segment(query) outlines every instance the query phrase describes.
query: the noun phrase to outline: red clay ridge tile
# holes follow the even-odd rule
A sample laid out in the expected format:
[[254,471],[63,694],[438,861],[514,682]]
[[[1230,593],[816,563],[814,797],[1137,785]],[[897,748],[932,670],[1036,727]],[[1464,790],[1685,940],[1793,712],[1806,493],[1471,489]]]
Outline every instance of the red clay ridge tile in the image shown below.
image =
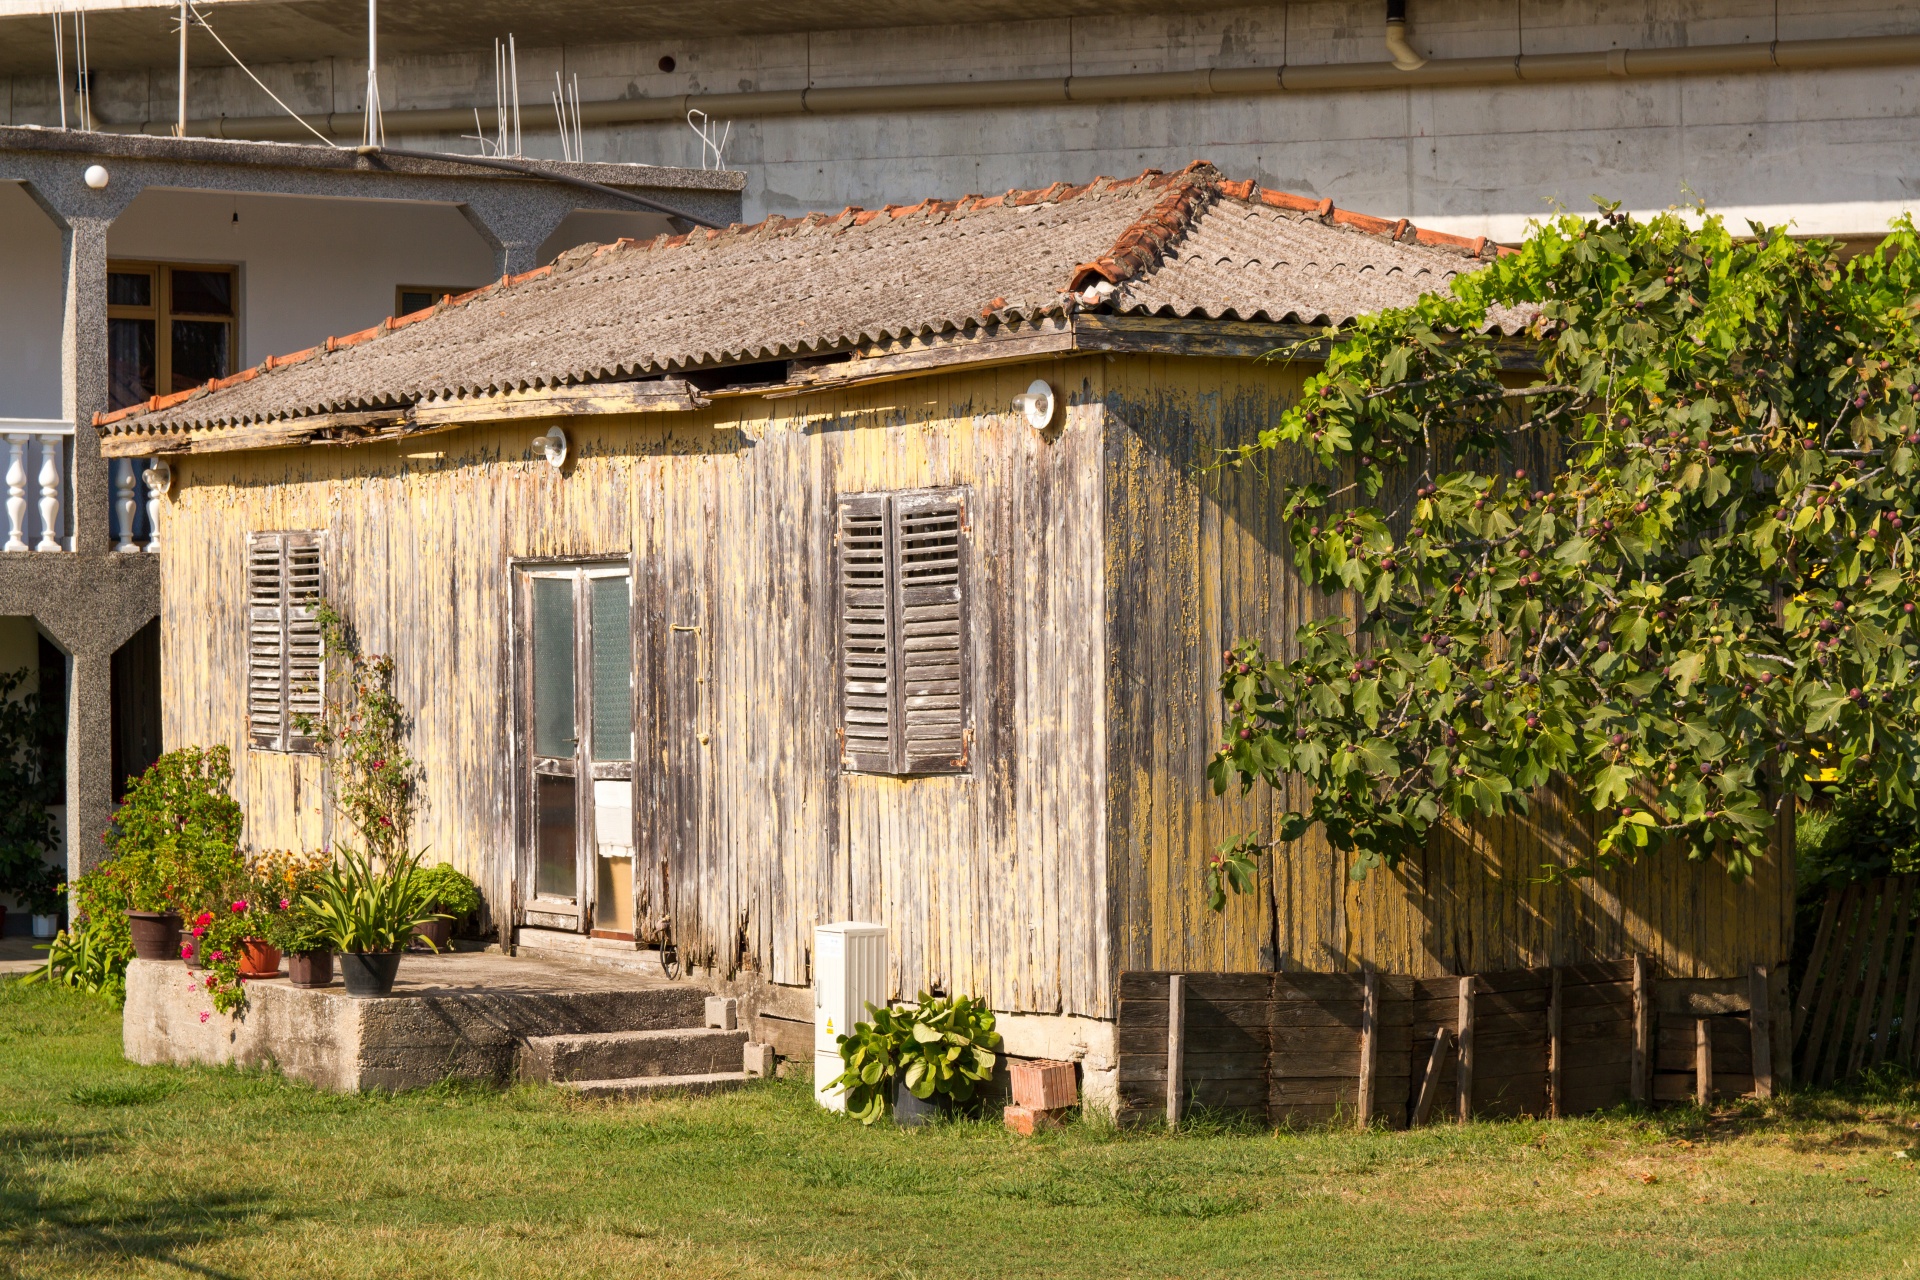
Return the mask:
[[1251,199],[1257,184],[1251,179],[1240,181],[1230,181],[1224,180],[1218,184],[1222,192],[1232,197],[1243,201]]
[[1080,293],[1098,278],[1117,285],[1158,263],[1168,248],[1184,235],[1197,211],[1212,198],[1218,172],[1198,161],[1187,169],[1154,207],[1124,230],[1106,255],[1076,268],[1067,286],[1070,292]]
[[853,225],[860,226],[866,225],[881,217],[884,211],[880,210],[861,210],[853,216],[852,221]]
[[1342,209],[1333,209],[1331,215],[1331,219],[1334,225],[1347,225],[1368,233],[1385,236],[1394,235],[1394,224],[1385,219]]
[[1322,203],[1330,203],[1288,193],[1269,189],[1262,189],[1258,192],[1261,203],[1268,206],[1301,213],[1311,213],[1323,216]]

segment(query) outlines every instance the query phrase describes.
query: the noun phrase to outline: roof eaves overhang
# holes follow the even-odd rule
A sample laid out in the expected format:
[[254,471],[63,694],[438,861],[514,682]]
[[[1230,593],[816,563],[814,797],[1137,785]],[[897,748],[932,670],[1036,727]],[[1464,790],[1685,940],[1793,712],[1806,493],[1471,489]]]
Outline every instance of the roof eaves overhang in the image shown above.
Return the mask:
[[[682,377],[573,385],[340,413],[316,414],[229,427],[194,430],[128,430],[102,435],[101,452],[108,457],[173,456],[312,446],[371,444],[478,426],[525,420],[692,412],[729,398],[785,399],[954,371],[1022,363],[1081,353],[1165,355],[1199,358],[1318,362],[1330,344],[1327,325],[1148,315],[1081,312],[990,324],[971,329],[872,344],[824,358],[793,360],[786,382],[703,391]],[[1497,339],[1504,368],[1538,368],[1538,345],[1520,337]]]

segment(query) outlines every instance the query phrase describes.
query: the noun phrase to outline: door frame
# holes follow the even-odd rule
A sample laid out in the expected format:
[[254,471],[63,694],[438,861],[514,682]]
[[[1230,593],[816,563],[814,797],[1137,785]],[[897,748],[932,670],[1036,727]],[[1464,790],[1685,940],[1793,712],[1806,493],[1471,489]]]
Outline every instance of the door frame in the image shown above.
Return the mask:
[[[598,839],[594,781],[625,780],[631,793],[638,770],[632,756],[625,762],[592,761],[592,618],[587,583],[600,578],[625,577],[629,590],[628,634],[621,650],[629,655],[629,732],[637,742],[636,679],[632,663],[634,574],[630,555],[608,556],[510,557],[509,624],[511,642],[509,767],[512,777],[512,896],[514,925],[592,934],[596,902]],[[534,720],[532,583],[539,577],[570,577],[574,594],[574,723],[578,730],[572,775],[575,779],[576,893],[571,899],[538,895],[538,805],[534,779],[543,771],[533,749]],[[637,815],[630,803],[628,820],[637,827]],[[629,844],[636,843],[637,829],[629,832]]]

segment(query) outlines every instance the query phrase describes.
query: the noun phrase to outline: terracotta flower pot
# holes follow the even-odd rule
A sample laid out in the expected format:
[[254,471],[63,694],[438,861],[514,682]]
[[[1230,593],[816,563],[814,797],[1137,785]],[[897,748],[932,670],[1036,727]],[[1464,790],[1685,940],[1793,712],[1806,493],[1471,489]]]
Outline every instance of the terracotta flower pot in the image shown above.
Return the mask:
[[262,940],[249,938],[242,942],[239,969],[240,977],[254,979],[273,978],[278,976],[281,957],[281,951]]
[[301,954],[291,954],[287,956],[288,975],[291,983],[295,988],[314,989],[329,987],[333,980],[333,954],[328,950]]
[[429,921],[414,928],[413,932],[417,948],[429,941],[435,951],[444,951],[448,949],[451,938],[452,920],[443,918]]
[[341,971],[348,995],[358,997],[383,997],[391,994],[402,955],[400,951],[386,952],[348,952],[340,954]]
[[129,911],[125,913],[129,923],[133,948],[138,959],[163,960],[181,958],[182,920],[178,913],[170,912],[149,912]]

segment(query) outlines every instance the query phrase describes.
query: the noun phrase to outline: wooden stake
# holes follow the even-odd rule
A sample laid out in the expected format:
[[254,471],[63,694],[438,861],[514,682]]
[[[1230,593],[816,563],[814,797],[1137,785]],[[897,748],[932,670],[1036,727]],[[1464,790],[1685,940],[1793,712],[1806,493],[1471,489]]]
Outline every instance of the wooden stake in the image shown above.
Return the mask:
[[1177,1128],[1181,1119],[1184,1085],[1184,974],[1171,974],[1169,981],[1166,1113],[1168,1128]]
[[1364,973],[1364,980],[1357,1109],[1358,1125],[1364,1129],[1370,1125],[1375,1104],[1375,1082],[1378,1051],[1379,1005],[1379,983],[1377,973],[1370,970]]
[[1472,1115],[1473,1085],[1473,1039],[1475,978],[1470,975],[1459,979],[1458,1014],[1458,1056],[1456,1068],[1456,1079],[1458,1099],[1458,1118],[1461,1123],[1469,1121]]
[[1633,1101],[1645,1102],[1649,1100],[1649,1061],[1652,982],[1648,957],[1637,954],[1633,960],[1633,1037],[1631,1061],[1630,1094]]
[[1564,1058],[1562,1032],[1563,971],[1556,965],[1551,971],[1551,987],[1547,1015],[1548,1053],[1547,1109],[1549,1118],[1559,1118],[1561,1114],[1562,1076]]
[[1769,969],[1762,965],[1753,965],[1750,974],[1750,1026],[1755,1097],[1770,1098],[1774,1092],[1768,986]]
[[1710,1019],[1700,1017],[1696,1022],[1696,1104],[1704,1109],[1710,1105],[1712,1098],[1712,1060]]
[[1424,1126],[1428,1121],[1437,1096],[1440,1073],[1453,1040],[1453,1032],[1447,1027],[1438,1028],[1409,1128]]

